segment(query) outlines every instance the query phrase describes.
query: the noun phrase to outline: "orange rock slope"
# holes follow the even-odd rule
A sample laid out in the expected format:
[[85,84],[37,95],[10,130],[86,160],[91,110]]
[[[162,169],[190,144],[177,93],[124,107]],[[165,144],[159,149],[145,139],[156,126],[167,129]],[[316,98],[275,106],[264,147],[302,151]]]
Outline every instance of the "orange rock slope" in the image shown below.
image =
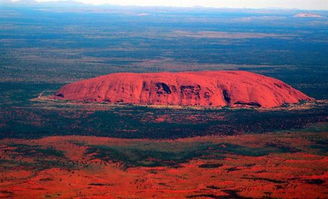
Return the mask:
[[223,106],[238,107],[261,107],[268,108],[280,106],[286,104],[297,103],[303,100],[310,101],[313,99],[283,82],[279,80],[265,76],[245,71],[203,71],[199,72],[179,72],[175,73],[171,72],[151,73],[115,73],[75,82],[64,86],[55,94],[55,99],[61,99],[77,101],[90,102],[125,103],[131,104],[152,105],[169,105],[192,106],[215,106],[219,107]]

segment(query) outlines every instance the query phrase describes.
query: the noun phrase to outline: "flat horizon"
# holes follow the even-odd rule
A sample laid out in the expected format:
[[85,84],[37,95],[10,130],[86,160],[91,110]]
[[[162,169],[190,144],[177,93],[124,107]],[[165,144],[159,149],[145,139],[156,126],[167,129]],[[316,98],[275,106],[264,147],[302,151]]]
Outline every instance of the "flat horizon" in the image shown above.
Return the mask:
[[[142,3],[133,3],[134,1],[122,4],[115,1],[106,3],[95,3],[84,1],[54,1],[50,0],[40,1],[35,1],[31,0],[27,1],[14,0],[16,1],[8,0],[0,0],[0,5],[18,6],[54,6],[65,7],[76,6],[98,8],[111,8],[115,7],[128,8],[155,8],[178,9],[197,9],[220,10],[288,10],[311,11],[328,11],[328,4],[327,6],[323,3],[315,4],[317,3],[312,3],[309,5],[304,6],[299,4],[297,8],[290,5],[283,5],[279,6],[279,4],[275,5],[265,5],[243,4],[239,5],[235,4],[230,5],[228,4],[217,4],[213,5],[203,4],[178,4],[180,5],[165,3],[152,4]],[[316,0],[319,2],[322,0]]]

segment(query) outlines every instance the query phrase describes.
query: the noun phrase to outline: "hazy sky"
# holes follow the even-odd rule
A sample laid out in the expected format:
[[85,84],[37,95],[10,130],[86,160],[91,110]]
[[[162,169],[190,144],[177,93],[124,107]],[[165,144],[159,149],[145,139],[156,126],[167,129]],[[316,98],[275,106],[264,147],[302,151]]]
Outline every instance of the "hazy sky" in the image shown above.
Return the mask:
[[[324,10],[328,10],[328,0],[33,0],[39,2],[62,1],[74,2],[74,1],[87,4],[91,4],[100,5],[104,4],[125,5],[150,6],[162,6],[185,7],[202,6],[206,7],[227,8],[272,8],[303,9]],[[7,1],[20,2],[24,2],[24,0],[9,0]]]

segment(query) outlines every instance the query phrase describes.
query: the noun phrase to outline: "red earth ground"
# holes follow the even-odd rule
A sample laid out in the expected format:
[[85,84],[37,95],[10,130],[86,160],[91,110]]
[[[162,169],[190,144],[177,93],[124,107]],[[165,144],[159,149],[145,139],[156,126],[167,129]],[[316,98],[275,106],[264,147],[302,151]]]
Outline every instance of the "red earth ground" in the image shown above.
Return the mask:
[[199,72],[179,72],[175,73],[171,72],[151,73],[116,73],[97,77],[68,84],[64,86],[58,91],[54,97],[56,99],[91,102],[126,103],[131,104],[154,105],[169,105],[192,106],[215,106],[220,107],[224,106],[237,107],[259,107],[268,108],[281,106],[285,104],[290,104],[297,103],[301,101],[311,101],[314,99],[293,88],[289,85],[279,80],[265,76],[245,71],[203,71]]
[[[294,198],[307,199],[328,197],[328,157],[316,153],[308,147],[312,144],[307,138],[318,136],[322,139],[328,137],[327,133],[300,133],[295,134],[274,134],[227,136],[222,137],[214,136],[155,141],[151,140],[135,140],[80,136],[49,137],[31,140],[7,139],[0,141],[1,166],[0,173],[0,198],[79,198],[83,199],[92,198],[242,198]],[[239,144],[249,147],[263,147],[265,143],[272,140],[276,143],[284,143],[302,150],[297,152],[272,153],[260,156],[250,156],[227,153],[223,159],[205,159],[193,158],[174,167],[164,166],[147,167],[143,166],[135,166],[124,168],[120,162],[103,161],[85,154],[86,149],[91,145],[127,147],[132,145],[136,148],[147,148],[151,145],[166,150],[180,150],[179,147],[197,142],[205,142]],[[32,166],[23,166],[37,161],[41,158],[61,162],[61,158],[51,157],[30,156],[26,152],[21,154],[14,149],[22,145],[49,147],[62,151],[67,159],[65,164],[76,165],[80,168],[70,169],[64,166],[49,166],[42,169]],[[169,148],[175,143],[175,148]]]

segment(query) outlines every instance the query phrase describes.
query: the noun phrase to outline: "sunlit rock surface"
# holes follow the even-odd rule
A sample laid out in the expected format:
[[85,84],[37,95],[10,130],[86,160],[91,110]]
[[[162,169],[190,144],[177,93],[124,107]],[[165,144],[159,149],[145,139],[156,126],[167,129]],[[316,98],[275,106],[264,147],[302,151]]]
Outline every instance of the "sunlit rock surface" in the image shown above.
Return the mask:
[[297,90],[282,81],[269,77],[245,71],[201,71],[199,72],[185,72],[137,73],[115,73],[75,82],[66,85],[59,89],[54,98],[59,99],[88,102],[97,102],[120,103],[147,105],[169,105],[192,106],[210,106],[221,107],[225,106],[234,107],[261,107],[268,108],[281,106],[285,104],[297,103],[301,101],[312,101],[312,98]]

